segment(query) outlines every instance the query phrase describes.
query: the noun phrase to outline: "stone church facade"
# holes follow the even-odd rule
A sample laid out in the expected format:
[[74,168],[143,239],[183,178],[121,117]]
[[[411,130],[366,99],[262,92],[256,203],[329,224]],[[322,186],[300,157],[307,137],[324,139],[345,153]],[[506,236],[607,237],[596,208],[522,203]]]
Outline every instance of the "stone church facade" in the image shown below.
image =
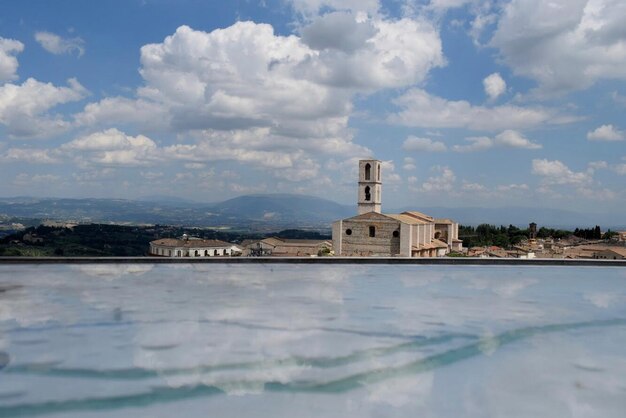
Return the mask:
[[458,238],[458,223],[448,219],[436,219],[416,211],[408,211],[398,214],[381,214],[382,198],[381,161],[375,160],[360,160],[359,165],[358,198],[358,215],[353,217],[334,222],[332,227],[333,249],[336,256],[427,257],[443,256],[452,251],[461,251],[461,242]]

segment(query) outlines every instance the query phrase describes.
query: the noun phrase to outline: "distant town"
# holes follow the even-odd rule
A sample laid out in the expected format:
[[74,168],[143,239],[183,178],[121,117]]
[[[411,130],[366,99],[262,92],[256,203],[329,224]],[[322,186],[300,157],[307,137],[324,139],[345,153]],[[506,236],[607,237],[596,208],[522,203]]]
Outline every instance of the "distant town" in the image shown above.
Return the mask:
[[317,227],[292,228],[269,231],[222,227],[191,227],[160,225],[132,225],[106,224],[67,220],[43,220],[36,225],[8,215],[0,216],[0,256],[36,256],[40,257],[85,256],[110,256],[197,257],[327,257],[331,256],[354,257],[442,257],[592,259],[626,260],[626,231],[603,230],[599,225],[571,230],[542,227],[531,221],[527,228],[481,224],[475,227],[460,225],[452,219],[434,217],[412,210],[391,214],[382,213],[382,183],[381,162],[377,160],[360,160],[356,215],[333,222],[332,231]]

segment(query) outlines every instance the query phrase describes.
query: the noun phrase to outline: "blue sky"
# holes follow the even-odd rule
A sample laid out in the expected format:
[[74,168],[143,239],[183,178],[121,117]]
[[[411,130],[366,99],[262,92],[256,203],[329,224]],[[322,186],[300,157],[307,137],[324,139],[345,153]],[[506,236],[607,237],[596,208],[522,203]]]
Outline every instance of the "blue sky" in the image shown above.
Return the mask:
[[430,0],[351,0],[181,1],[159,0],[90,2],[76,1],[6,2],[0,18],[0,196],[110,197],[127,198],[156,195],[177,196],[202,201],[216,201],[248,193],[306,193],[350,204],[356,199],[356,160],[369,156],[384,160],[383,206],[414,206],[499,206],[516,205],[565,208],[580,211],[621,211],[626,203],[626,29],[626,4],[619,0]]

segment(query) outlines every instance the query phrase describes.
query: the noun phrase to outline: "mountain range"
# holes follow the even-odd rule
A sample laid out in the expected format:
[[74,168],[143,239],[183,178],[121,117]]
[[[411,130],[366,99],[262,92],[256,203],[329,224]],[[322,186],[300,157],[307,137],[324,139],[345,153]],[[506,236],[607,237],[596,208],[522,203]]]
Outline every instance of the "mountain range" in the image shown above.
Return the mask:
[[[257,194],[242,196],[216,203],[202,203],[163,196],[146,197],[141,200],[105,199],[34,198],[28,197],[0,198],[0,215],[18,218],[65,220],[88,222],[179,225],[201,227],[225,227],[259,230],[296,227],[303,228],[328,229],[332,221],[356,215],[355,205],[343,205],[329,200],[311,196],[290,194]],[[555,228],[589,227],[598,224],[605,228],[618,229],[626,227],[626,218],[620,214],[604,214],[582,213],[557,209],[514,207],[488,208],[469,207],[459,208],[433,207],[407,207],[383,210],[384,212],[397,213],[406,210],[416,210],[438,218],[450,218],[464,225],[488,224],[527,226],[529,222],[535,222],[539,225]]]

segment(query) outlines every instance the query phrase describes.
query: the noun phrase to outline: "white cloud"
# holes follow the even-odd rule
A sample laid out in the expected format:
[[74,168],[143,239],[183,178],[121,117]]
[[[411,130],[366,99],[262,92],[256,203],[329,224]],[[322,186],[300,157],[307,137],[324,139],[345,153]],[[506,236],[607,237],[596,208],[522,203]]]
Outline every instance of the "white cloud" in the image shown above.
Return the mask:
[[510,184],[506,185],[499,185],[497,188],[498,191],[504,192],[520,190],[522,191],[529,190],[529,186],[526,184]]
[[532,162],[532,173],[542,177],[542,183],[545,185],[565,185],[584,186],[589,185],[592,181],[592,172],[575,172],[569,169],[565,164],[558,160],[534,159]]
[[74,115],[75,123],[80,126],[104,125],[113,122],[117,124],[130,123],[135,123],[145,129],[166,129],[169,125],[169,115],[166,107],[153,101],[141,99],[132,99],[121,97],[109,97],[95,103],[90,103],[86,105],[82,112]]
[[395,172],[395,166],[394,162],[390,160],[385,160],[387,161],[382,161],[382,165],[383,179],[386,184],[390,184],[395,185],[401,183],[402,179],[400,175]]
[[[302,68],[306,73],[308,78],[323,84],[341,88],[353,88],[369,91],[381,88],[401,87],[421,82],[432,68],[443,66],[445,62],[443,56],[441,41],[437,29],[428,21],[421,19],[403,19],[395,21],[373,19],[356,23],[353,16],[345,13],[326,15],[318,19],[309,27],[303,29],[303,35],[309,34],[318,22],[324,22],[323,28],[315,28],[315,36],[306,36],[303,40],[308,41],[311,46],[324,47],[316,58]],[[342,33],[352,27],[354,33],[349,42]],[[328,34],[334,34],[331,39]]]
[[488,137],[482,136],[484,137],[469,137],[465,139],[467,141],[471,143],[468,145],[454,145],[452,149],[457,152],[471,152],[485,150],[493,147],[494,143],[492,139]]
[[47,51],[55,55],[77,53],[79,57],[83,55],[85,51],[84,44],[85,44],[84,40],[79,37],[71,38],[64,38],[51,32],[41,31],[35,33],[35,40]]
[[499,49],[504,62],[512,68],[515,74],[531,78],[539,82],[539,88],[535,93],[540,96],[587,88],[600,79],[626,79],[626,32],[624,24],[626,13],[626,3],[621,0],[513,0],[505,5],[490,45]]
[[497,135],[493,138],[483,136],[481,137],[470,137],[465,140],[470,142],[470,145],[457,145],[453,146],[453,150],[457,152],[469,152],[485,150],[494,147],[501,147],[525,149],[539,149],[543,147],[539,144],[535,143],[526,138],[519,132],[512,130],[506,130]]
[[487,187],[481,184],[477,183],[473,183],[464,181],[461,187],[463,191],[475,193],[484,193],[488,191]]
[[543,147],[538,144],[533,142],[526,138],[519,132],[512,130],[506,130],[494,137],[494,144],[512,148],[535,149],[539,149]]
[[612,171],[613,171],[618,174],[622,175],[626,175],[626,164],[618,164],[611,166]]
[[296,12],[306,17],[314,16],[320,13],[325,9],[356,12],[362,12],[370,14],[375,14],[378,10],[380,5],[378,0],[286,0],[293,5],[292,6]]
[[301,29],[301,36],[302,42],[315,50],[337,50],[349,54],[365,47],[367,42],[377,34],[378,30],[370,20],[360,20],[350,13],[340,12],[335,12],[326,14],[316,19],[306,26]]
[[589,163],[588,162],[588,167],[594,170],[602,169],[606,169],[609,168],[609,164],[605,161],[593,161]]
[[23,51],[24,46],[20,41],[0,37],[0,82],[11,81],[17,79],[17,69],[19,64],[15,55]]
[[491,107],[475,106],[466,101],[451,101],[431,95],[423,90],[415,88],[408,91],[393,102],[402,109],[398,113],[392,114],[388,119],[391,123],[424,128],[461,128],[490,131],[495,130],[530,128],[548,124],[572,122],[573,118],[559,115],[553,110],[539,107],[523,107],[512,105],[504,105]]
[[[318,176],[319,159],[331,156],[343,157],[372,154],[369,150],[352,142],[353,133],[348,126],[354,94],[389,87],[398,87],[422,81],[432,67],[444,64],[438,31],[427,21],[404,19],[394,21],[343,12],[339,12],[312,19],[302,31],[305,42],[297,36],[277,36],[270,25],[242,22],[207,33],[182,26],[161,43],[145,45],[141,49],[141,74],[146,84],[137,90],[137,99],[114,97],[87,105],[74,119],[77,126],[117,126],[121,123],[136,124],[143,130],[169,130],[178,134],[179,142],[160,151],[163,158],[195,163],[220,160],[231,160],[259,167],[283,170],[274,174],[291,179]],[[336,37],[325,37],[325,31],[345,32],[343,25],[358,32],[339,42]]]
[[87,90],[74,79],[68,80],[68,87],[57,87],[50,83],[43,83],[29,77],[22,85],[8,84],[0,85],[0,124],[5,125],[10,137],[17,138],[39,137],[44,135],[48,137],[53,136],[70,128],[71,124],[59,115],[49,115],[49,110],[60,104],[77,101],[87,96]]
[[24,162],[36,164],[53,164],[60,163],[61,161],[55,151],[46,149],[20,148],[10,148],[0,155],[0,161],[9,163],[14,162]]
[[74,155],[79,164],[89,163],[110,166],[134,166],[149,165],[161,159],[160,152],[155,142],[146,136],[140,135],[133,137],[126,134],[114,128],[99,132],[78,138],[61,146],[61,151]]
[[403,149],[407,151],[414,151],[437,152],[443,152],[447,150],[446,145],[442,142],[438,141],[434,141],[428,138],[424,138],[412,136],[410,136],[403,142]]
[[433,192],[442,191],[449,192],[453,190],[454,182],[456,181],[456,177],[453,171],[449,167],[443,166],[436,166],[431,169],[437,173],[437,175],[428,178],[421,186],[422,191],[429,192]]
[[499,73],[493,73],[485,78],[483,81],[483,86],[486,93],[490,100],[495,100],[506,91],[506,82],[502,78]]
[[411,171],[416,169],[415,160],[411,157],[405,157],[404,159],[404,163],[402,168],[407,171]]
[[587,133],[587,140],[604,141],[621,141],[626,139],[625,133],[610,124],[608,125],[603,125],[599,127],[594,130]]

